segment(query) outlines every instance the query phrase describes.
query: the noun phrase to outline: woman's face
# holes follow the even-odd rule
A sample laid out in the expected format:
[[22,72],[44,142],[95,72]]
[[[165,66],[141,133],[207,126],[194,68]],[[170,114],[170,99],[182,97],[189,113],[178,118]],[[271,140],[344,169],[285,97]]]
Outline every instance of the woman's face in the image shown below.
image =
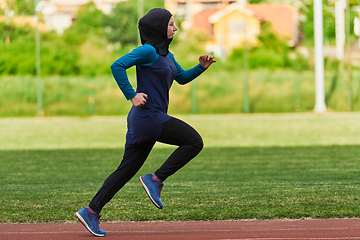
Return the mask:
[[177,27],[175,25],[173,16],[172,16],[169,21],[168,25],[167,36],[169,38],[173,38],[173,37],[175,33],[176,30],[177,32]]

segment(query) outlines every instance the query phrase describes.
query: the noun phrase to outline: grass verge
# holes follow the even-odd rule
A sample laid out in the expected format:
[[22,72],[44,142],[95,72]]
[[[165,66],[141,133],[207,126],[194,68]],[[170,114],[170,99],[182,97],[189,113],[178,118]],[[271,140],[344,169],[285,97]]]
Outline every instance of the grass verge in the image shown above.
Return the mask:
[[[298,218],[344,218],[359,217],[359,188],[360,148],[356,146],[310,146],[306,147],[258,147],[228,148],[208,148],[181,170],[166,181],[162,196],[165,207],[162,211],[152,205],[136,177],[125,186],[103,210],[103,221],[188,220],[262,219]],[[0,177],[1,183],[0,214],[2,223],[17,222],[38,222],[71,221],[75,220],[74,213],[78,210],[87,205],[104,180],[118,165],[123,153],[122,149],[86,149],[78,150],[69,149],[65,150],[22,150],[0,151]],[[150,155],[148,160],[136,176],[143,175],[156,170],[171,152],[171,148],[156,148]]]
[[[102,212],[104,221],[189,220],[258,219],[307,218],[345,218],[358,217],[360,152],[360,113],[355,113],[333,114],[272,114],[179,116],[196,128],[204,138],[205,148],[195,159],[166,181],[162,196],[165,207],[162,211],[155,208],[146,195],[136,177],[155,171],[175,148],[156,145],[142,169],[105,207]],[[21,222],[41,222],[74,221],[76,211],[87,205],[108,175],[116,169],[122,157],[126,126],[126,117],[96,117],[92,118],[0,118],[0,223]]]

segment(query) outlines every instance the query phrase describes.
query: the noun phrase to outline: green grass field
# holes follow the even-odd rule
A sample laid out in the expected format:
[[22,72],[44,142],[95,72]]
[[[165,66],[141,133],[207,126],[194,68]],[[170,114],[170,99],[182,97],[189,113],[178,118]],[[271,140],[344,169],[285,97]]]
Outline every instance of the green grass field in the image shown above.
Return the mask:
[[[156,145],[142,169],[115,197],[103,210],[103,221],[190,220],[258,219],[345,218],[359,217],[360,121],[360,113],[343,113],[313,114],[302,114],[203,115],[185,115],[180,117],[195,127],[204,138],[205,148],[195,159],[166,181],[161,197],[166,208],[159,210],[153,206],[136,177],[155,171],[171,152],[175,148],[163,145]],[[126,125],[126,117],[96,117],[92,118],[0,118],[0,223],[19,222],[32,222],[75,221],[74,212],[87,205],[105,179],[118,165],[122,156]]]

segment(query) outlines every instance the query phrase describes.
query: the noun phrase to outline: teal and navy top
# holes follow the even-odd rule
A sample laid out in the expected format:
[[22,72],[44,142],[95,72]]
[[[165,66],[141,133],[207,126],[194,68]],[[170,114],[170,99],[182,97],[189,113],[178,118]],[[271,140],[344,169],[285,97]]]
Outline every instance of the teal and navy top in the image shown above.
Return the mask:
[[[167,114],[169,101],[169,91],[174,80],[180,84],[185,84],[190,82],[206,70],[199,64],[188,70],[184,70],[176,61],[171,51],[167,56],[159,55],[156,51],[154,47],[148,44],[144,44],[118,59],[110,66],[114,77],[117,83],[127,100],[131,99],[138,93],[145,93],[148,97],[145,105],[141,107],[136,107],[132,106],[127,118],[127,129],[125,148],[129,148],[148,141],[155,140],[161,135],[163,124],[172,117]],[[137,83],[137,88],[135,92],[127,77],[126,69],[136,65]]]

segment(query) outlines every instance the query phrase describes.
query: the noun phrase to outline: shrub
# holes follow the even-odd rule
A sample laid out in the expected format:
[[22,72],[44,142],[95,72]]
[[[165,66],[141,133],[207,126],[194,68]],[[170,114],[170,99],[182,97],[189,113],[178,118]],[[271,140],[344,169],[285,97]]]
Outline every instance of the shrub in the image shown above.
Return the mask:
[[[308,68],[307,59],[297,53],[295,49],[290,48],[287,43],[287,39],[280,36],[274,32],[270,23],[266,22],[261,25],[261,32],[258,37],[260,44],[257,46],[253,46],[249,47],[248,52],[248,60],[249,68],[253,69],[258,68],[270,68],[268,69],[279,68],[306,69]],[[232,61],[244,61],[244,48],[238,48],[233,50],[233,52],[229,59]],[[290,53],[293,56],[290,59]]]
[[253,69],[256,68],[262,68],[260,67],[271,68],[284,67],[285,65],[284,57],[278,53],[270,49],[260,48],[256,49],[249,54],[249,68]]

